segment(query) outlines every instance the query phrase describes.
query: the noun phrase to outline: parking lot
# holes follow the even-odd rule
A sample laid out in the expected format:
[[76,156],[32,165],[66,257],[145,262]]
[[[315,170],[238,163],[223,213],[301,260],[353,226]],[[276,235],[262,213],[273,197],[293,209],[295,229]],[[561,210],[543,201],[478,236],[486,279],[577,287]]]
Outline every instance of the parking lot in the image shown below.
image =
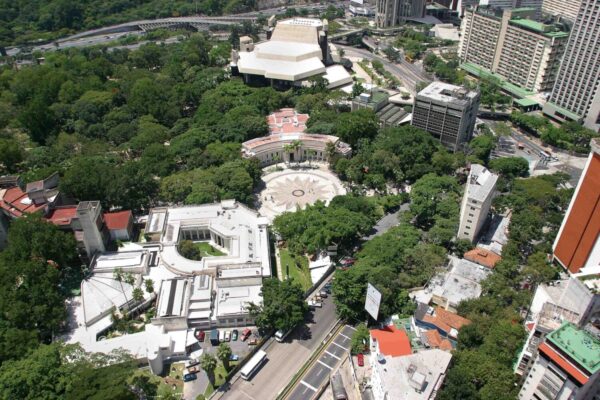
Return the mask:
[[305,400],[312,399],[323,385],[328,381],[331,372],[339,365],[350,349],[351,337],[355,330],[352,326],[346,325],[336,336],[310,368],[306,372],[296,387],[287,398],[289,400]]

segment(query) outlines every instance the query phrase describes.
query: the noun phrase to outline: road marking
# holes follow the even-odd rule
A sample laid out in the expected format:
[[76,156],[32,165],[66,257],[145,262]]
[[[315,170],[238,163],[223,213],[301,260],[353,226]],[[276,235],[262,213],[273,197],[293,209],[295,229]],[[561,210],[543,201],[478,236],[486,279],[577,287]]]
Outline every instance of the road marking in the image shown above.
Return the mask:
[[317,392],[317,389],[303,380],[302,380],[299,382],[305,385],[305,386],[315,392]]
[[344,350],[348,350],[347,348],[338,344],[334,341],[332,341],[332,345],[333,344],[343,349]]
[[339,334],[344,337],[350,340],[351,340],[351,337],[346,336],[346,335],[341,332]]
[[337,359],[337,360],[341,360],[341,358],[332,353],[327,350],[324,351],[324,352]]
[[356,331],[356,328],[352,327],[354,326],[346,325],[345,327],[349,328],[355,331]]
[[331,370],[334,368],[330,366],[325,363],[319,359],[318,361],[317,359],[317,362],[323,365]]
[[248,398],[252,400],[256,400],[255,398],[246,392],[242,389],[240,389],[240,393],[241,392]]

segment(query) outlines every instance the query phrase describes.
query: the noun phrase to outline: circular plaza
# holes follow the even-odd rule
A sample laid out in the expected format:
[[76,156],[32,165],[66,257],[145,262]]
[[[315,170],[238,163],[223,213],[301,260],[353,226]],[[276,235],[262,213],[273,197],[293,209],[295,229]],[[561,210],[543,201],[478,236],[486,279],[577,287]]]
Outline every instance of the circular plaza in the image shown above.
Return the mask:
[[311,205],[320,200],[329,203],[335,196],[346,194],[346,190],[336,175],[329,171],[326,164],[317,165],[313,164],[313,168],[286,169],[269,173],[263,176],[264,188],[258,195],[258,199],[260,206],[259,210],[260,214],[272,220],[278,215],[284,212],[294,211],[307,205]]

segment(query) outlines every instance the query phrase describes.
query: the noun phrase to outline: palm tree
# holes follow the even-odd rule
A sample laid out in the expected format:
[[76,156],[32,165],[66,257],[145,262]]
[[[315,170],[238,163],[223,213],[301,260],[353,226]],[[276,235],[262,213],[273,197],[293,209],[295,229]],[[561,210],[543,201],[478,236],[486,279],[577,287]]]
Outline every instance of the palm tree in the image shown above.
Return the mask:
[[119,282],[121,289],[126,301],[126,305],[129,302],[126,293],[122,284],[124,280],[124,274],[122,268],[118,267],[113,272],[113,278],[117,281]]
[[144,298],[143,291],[138,287],[137,287],[133,289],[132,293],[132,297],[136,304],[138,304],[142,302]]
[[230,346],[226,343],[220,343],[217,349],[217,357],[220,359],[224,366],[226,371],[229,371],[230,367],[229,363],[230,357],[232,354],[232,350]]
[[201,357],[200,361],[200,365],[202,369],[206,372],[210,383],[214,388],[215,380],[215,370],[217,366],[217,360],[212,354],[204,353]]
[[148,294],[150,294],[154,293],[154,283],[152,279],[145,279],[144,281],[145,289]]
[[[289,163],[289,152],[290,154],[293,150],[292,144],[285,144],[283,147],[284,152],[288,154],[287,160],[288,158],[288,165]],[[285,159],[287,157],[284,157],[284,161]]]
[[312,150],[308,150],[308,155],[309,167],[311,166],[311,162],[314,157],[316,157],[317,152],[316,151],[311,149]]

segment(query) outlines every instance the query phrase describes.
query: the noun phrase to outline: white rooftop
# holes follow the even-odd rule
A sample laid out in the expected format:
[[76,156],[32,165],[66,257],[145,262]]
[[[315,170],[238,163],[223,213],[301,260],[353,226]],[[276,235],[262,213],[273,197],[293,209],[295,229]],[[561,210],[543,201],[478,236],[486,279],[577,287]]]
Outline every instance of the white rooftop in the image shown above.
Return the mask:
[[451,261],[452,269],[444,275],[432,280],[430,284],[431,293],[436,296],[442,297],[448,300],[451,305],[456,306],[463,300],[474,298],[478,298],[481,294],[481,287],[480,282],[487,278],[491,274],[491,270],[468,260],[451,257]]
[[123,281],[120,282],[115,280],[112,273],[96,273],[81,283],[81,294],[85,323],[90,324],[110,312],[113,307],[118,308],[126,304],[132,297],[133,286],[130,285]]
[[[224,201],[220,203],[193,206],[162,208],[151,212],[147,226],[152,226],[156,231],[161,233],[162,250],[160,254],[160,259],[170,270],[177,271],[181,274],[188,275],[208,270],[213,270],[222,265],[246,265],[251,262],[260,265],[262,276],[270,276],[271,272],[270,265],[267,228],[268,220],[252,210],[234,201]],[[229,240],[229,249],[221,249],[227,254],[222,256],[208,256],[199,261],[190,260],[180,255],[177,248],[181,228],[195,228],[195,227],[209,230],[220,236]],[[162,226],[155,225],[154,221],[162,221]]]
[[215,313],[220,317],[231,315],[237,315],[247,313],[246,309],[249,303],[260,304],[262,303],[261,289],[263,285],[260,284],[254,285],[231,287],[218,287],[215,302]]
[[411,355],[396,357],[386,356],[384,365],[374,361],[373,365],[377,373],[381,380],[381,385],[384,392],[387,392],[387,399],[398,399],[423,400],[432,398],[433,392],[439,390],[443,382],[444,378],[452,357],[451,353],[438,349],[422,350]]
[[498,177],[498,175],[494,174],[481,165],[477,164],[472,164],[467,183],[467,188],[468,198],[481,202],[485,201],[489,196],[493,194]]
[[435,81],[419,92],[417,96],[421,96],[441,102],[465,105],[479,94],[475,91],[469,90],[463,87],[438,81]]

